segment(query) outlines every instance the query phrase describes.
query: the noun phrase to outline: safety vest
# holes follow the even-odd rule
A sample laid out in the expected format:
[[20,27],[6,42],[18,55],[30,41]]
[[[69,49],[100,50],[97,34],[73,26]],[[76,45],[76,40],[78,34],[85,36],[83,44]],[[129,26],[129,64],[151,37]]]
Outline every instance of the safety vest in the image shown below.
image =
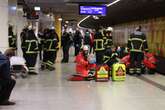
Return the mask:
[[104,46],[104,42],[103,35],[99,32],[97,32],[94,37],[94,47],[95,51],[100,51],[105,50]]
[[108,36],[107,38],[106,36],[106,43],[105,41],[104,46],[107,50],[107,48],[111,48],[111,47],[113,44],[112,40],[112,36]]
[[25,40],[26,50],[27,55],[28,54],[32,54],[37,53],[38,49],[38,41],[36,40]]
[[56,38],[52,39],[47,39],[45,40],[44,49],[46,51],[56,51],[57,50],[58,42]]

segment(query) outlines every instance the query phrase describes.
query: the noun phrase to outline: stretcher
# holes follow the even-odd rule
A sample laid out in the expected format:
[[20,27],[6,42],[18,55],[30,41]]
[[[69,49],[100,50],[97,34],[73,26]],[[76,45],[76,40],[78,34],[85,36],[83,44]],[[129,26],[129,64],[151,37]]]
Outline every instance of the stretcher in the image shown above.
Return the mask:
[[16,56],[14,56],[10,58],[10,62],[11,66],[10,69],[11,67],[11,73],[17,77],[20,77],[21,75],[22,78],[26,78],[28,74],[28,70],[29,71],[26,65],[26,62],[24,58]]

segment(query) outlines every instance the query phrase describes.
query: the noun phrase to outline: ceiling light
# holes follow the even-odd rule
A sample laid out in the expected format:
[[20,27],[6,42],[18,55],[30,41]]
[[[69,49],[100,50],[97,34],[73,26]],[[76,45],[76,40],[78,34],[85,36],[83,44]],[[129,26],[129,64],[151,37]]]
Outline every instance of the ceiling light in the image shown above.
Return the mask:
[[117,0],[107,5],[107,7],[109,7],[115,4],[121,0]]
[[90,15],[89,15],[84,18],[77,24],[78,28],[84,28],[80,26],[81,23],[90,17]]
[[40,11],[42,9],[40,7],[36,6],[34,8],[35,11]]
[[100,18],[97,16],[91,16],[96,20],[98,20]]
[[62,18],[58,18],[59,21],[62,21]]

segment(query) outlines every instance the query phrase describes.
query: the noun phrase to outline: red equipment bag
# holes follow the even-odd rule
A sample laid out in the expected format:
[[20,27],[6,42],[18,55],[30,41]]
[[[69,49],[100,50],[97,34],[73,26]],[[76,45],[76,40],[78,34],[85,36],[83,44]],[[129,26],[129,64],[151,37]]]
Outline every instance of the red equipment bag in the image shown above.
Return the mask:
[[95,75],[96,79],[94,80],[99,81],[104,81],[102,82],[107,81],[108,81],[110,76],[109,73],[110,69],[108,65],[97,65],[96,70],[96,74]]
[[149,53],[145,53],[144,55],[145,57],[143,61],[144,65],[149,69],[155,69],[156,67],[156,63],[157,61],[154,55],[155,54]]

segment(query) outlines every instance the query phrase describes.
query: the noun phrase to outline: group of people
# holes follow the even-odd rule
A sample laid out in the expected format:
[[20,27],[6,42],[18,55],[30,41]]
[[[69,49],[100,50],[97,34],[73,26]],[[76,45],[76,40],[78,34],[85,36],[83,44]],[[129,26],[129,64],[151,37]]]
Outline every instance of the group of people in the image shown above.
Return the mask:
[[[106,30],[96,29],[96,33],[92,33],[87,30],[86,29],[85,35],[83,38],[79,30],[76,31],[72,40],[71,38],[71,34],[65,31],[63,32],[62,39],[62,46],[64,54],[64,56],[62,62],[68,62],[69,58],[69,49],[72,42],[74,43],[75,49],[75,53],[77,65],[77,69],[78,71],[83,71],[84,74],[82,75],[87,76],[89,72],[83,70],[87,67],[90,69],[98,65],[106,64],[111,67],[115,62],[118,62],[118,50],[113,44],[112,34],[113,30],[110,26]],[[21,45],[23,53],[23,57],[25,58],[27,66],[29,70],[29,74],[38,74],[34,70],[34,69],[39,51],[41,52],[41,56],[42,62],[41,68],[42,70],[47,69],[51,71],[55,69],[54,65],[58,48],[58,44],[59,40],[57,35],[54,29],[46,29],[42,32],[38,33],[39,39],[40,37],[40,43],[36,36],[33,29],[32,30],[32,26],[28,26],[30,27],[23,29],[22,33],[21,34],[21,39],[22,43]],[[130,66],[129,73],[133,74],[137,73],[136,74],[140,75],[142,71],[141,70],[142,66],[141,64],[144,57],[144,51],[148,53],[148,47],[146,38],[145,34],[141,31],[141,26],[140,26],[136,28],[135,32],[133,32],[128,40],[127,48],[130,53]],[[10,72],[10,59],[9,61],[11,55],[7,54],[5,55],[1,53],[0,54],[0,105],[11,105],[15,104],[14,102],[10,102],[9,99],[11,93],[16,83],[15,78]],[[90,51],[92,47],[92,44],[96,57],[96,62],[93,60],[89,61],[88,56]],[[11,31],[10,33],[11,37],[13,34]]]
[[[118,47],[118,48],[113,45],[112,38],[112,29],[113,28],[109,27],[107,29],[102,32],[98,29],[98,31],[97,29],[94,38],[94,47],[96,54],[96,62],[97,64],[101,64],[105,63],[109,66],[111,67],[113,64],[119,61],[118,57],[122,57],[121,53],[123,53],[124,48]],[[132,74],[136,74],[141,75],[142,71],[142,62],[144,58],[144,52],[148,52],[148,47],[147,43],[146,36],[142,31],[142,27],[140,26],[139,25],[131,35],[130,33],[130,38],[128,39],[127,48],[126,48],[130,55],[130,64],[129,73]]]
[[[21,34],[21,39],[22,43],[21,45],[23,53],[23,57],[25,58],[26,62],[27,65],[29,69],[29,73],[32,74],[37,74],[35,70],[35,66],[37,59],[38,54],[39,52],[41,57],[40,57],[42,61],[41,68],[42,70],[47,69],[51,71],[55,69],[54,65],[58,48],[58,44],[59,40],[57,35],[54,29],[46,29],[42,32],[39,32],[38,34],[38,38],[36,36],[34,32],[34,31],[30,25],[28,28],[23,29],[23,30]],[[40,40],[38,40],[39,37]]]
[[[95,33],[94,36],[94,50],[96,57],[96,64],[99,65],[106,64],[110,67],[112,67],[113,64],[118,62],[121,60],[118,58],[122,58],[124,55],[125,54],[124,51],[126,51],[130,53],[130,65],[129,72],[130,74],[134,74],[141,75],[142,73],[142,62],[144,58],[144,52],[148,52],[148,47],[146,38],[145,34],[141,31],[141,26],[138,26],[135,31],[131,34],[129,39],[128,40],[127,47],[125,48],[117,46],[114,46],[113,43],[112,34],[113,30],[111,27],[107,27],[109,28],[103,30],[98,28]],[[82,59],[89,63],[82,63],[86,65],[87,66],[82,65],[81,60],[77,60],[78,63],[77,64],[79,69],[79,66],[86,67],[91,64],[87,61],[86,54],[84,54],[85,50],[84,51],[83,49],[81,54],[80,52],[78,56],[81,56]],[[89,43],[85,40],[84,45],[85,46],[89,47]],[[81,65],[78,64],[81,63]],[[128,50],[125,50],[126,49]]]
[[75,51],[74,55],[77,56],[81,50],[81,49],[83,45],[87,45],[91,54],[92,50],[92,48],[94,53],[94,48],[93,50],[94,44],[94,32],[88,30],[88,29],[84,32],[84,36],[83,33],[78,29],[76,29],[74,33],[68,32],[67,33],[67,29],[66,27],[62,35],[61,40],[62,38],[61,42],[62,40],[62,45],[61,45],[63,49],[63,56],[62,63],[67,63],[69,60],[69,48],[72,46],[74,46]]

